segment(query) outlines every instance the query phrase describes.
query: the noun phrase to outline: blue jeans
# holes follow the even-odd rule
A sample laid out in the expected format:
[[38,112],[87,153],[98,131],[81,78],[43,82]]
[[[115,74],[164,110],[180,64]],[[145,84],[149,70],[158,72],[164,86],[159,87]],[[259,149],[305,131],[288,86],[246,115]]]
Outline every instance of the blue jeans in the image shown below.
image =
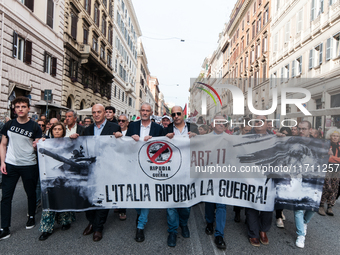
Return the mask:
[[305,236],[306,234],[304,228],[304,224],[308,224],[311,219],[315,213],[314,211],[306,210],[307,211],[301,210],[298,210],[294,211],[296,230],[297,235],[300,236]]
[[216,205],[216,219],[215,238],[216,236],[220,236],[224,237],[224,231],[226,220],[226,205],[217,203],[216,204],[212,203],[205,202],[205,218],[207,223],[213,223],[215,220],[215,205]]
[[177,234],[177,230],[179,226],[187,226],[187,224],[190,214],[190,209],[192,208],[188,207],[190,208],[168,208],[167,211],[167,217],[168,229],[168,233],[173,233]]
[[138,215],[139,215],[137,228],[141,229],[145,229],[144,228],[148,220],[149,209],[136,209]]

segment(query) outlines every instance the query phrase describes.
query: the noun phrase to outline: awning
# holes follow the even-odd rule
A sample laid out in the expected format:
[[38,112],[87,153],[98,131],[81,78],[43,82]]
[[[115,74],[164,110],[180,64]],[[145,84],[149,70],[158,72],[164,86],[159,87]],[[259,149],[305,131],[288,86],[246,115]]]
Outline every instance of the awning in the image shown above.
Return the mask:
[[[64,110],[68,110],[70,108],[64,107],[63,106],[53,103],[48,103],[48,107],[51,108],[56,108]],[[42,100],[38,101],[37,104],[36,102],[34,106],[37,107],[42,107],[42,106],[46,107],[46,101]]]
[[[340,115],[340,107],[334,107],[336,108],[320,109],[309,112],[312,114],[310,117],[323,116]],[[305,113],[300,112],[296,112],[294,113],[287,113],[286,117],[289,118],[305,117],[309,117],[303,114]]]
[[79,115],[91,115],[92,117],[92,107],[84,109],[81,110],[78,110],[77,113]]

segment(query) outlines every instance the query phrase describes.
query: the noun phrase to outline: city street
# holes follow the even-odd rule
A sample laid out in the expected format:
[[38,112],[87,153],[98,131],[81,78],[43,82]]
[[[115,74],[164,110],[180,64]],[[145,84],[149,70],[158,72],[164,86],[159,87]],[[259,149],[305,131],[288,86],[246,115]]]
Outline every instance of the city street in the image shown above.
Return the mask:
[[273,225],[268,234],[269,242],[268,246],[255,247],[251,246],[247,238],[244,211],[241,212],[241,223],[235,223],[233,219],[234,213],[231,206],[227,206],[227,221],[225,231],[225,239],[227,247],[225,252],[218,250],[213,243],[214,237],[205,235],[204,203],[197,205],[192,208],[189,224],[191,238],[185,240],[179,233],[176,248],[167,247],[167,234],[166,211],[162,209],[150,210],[149,221],[145,230],[145,241],[141,243],[134,242],[136,213],[134,209],[127,210],[127,221],[120,221],[117,214],[111,210],[105,226],[102,240],[96,243],[92,241],[92,235],[83,237],[82,233],[87,224],[84,212],[76,213],[77,220],[68,231],[61,231],[61,226],[56,226],[54,233],[45,241],[38,241],[41,210],[36,215],[36,226],[31,230],[25,230],[27,204],[22,182],[19,181],[13,200],[12,213],[11,237],[0,242],[0,254],[236,254],[338,254],[340,247],[339,227],[340,223],[340,207],[338,203],[334,208],[335,217],[315,215],[308,226],[307,235],[304,249],[300,249],[295,246],[296,235],[292,211],[283,210],[286,217],[285,229],[280,229],[275,226],[275,215],[273,215]]

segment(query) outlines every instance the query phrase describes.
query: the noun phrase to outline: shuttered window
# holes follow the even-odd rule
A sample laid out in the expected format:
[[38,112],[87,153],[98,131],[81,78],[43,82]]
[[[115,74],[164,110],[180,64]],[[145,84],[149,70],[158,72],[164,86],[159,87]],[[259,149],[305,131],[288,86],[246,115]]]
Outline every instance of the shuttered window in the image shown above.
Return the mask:
[[29,8],[33,13],[34,10],[34,0],[25,0],[25,6]]
[[18,35],[14,30],[13,35],[13,45],[12,56],[16,58],[17,56],[18,40]]
[[52,57],[52,67],[51,74],[52,76],[56,76],[57,66],[57,58],[53,57]]
[[51,27],[52,29],[53,27],[53,19],[54,5],[53,0],[48,0],[47,5],[47,25]]
[[78,17],[73,13],[71,13],[71,34],[72,38],[76,40],[77,34],[77,27]]
[[26,64],[31,64],[32,58],[32,42],[30,41],[26,41],[25,44],[26,48],[25,46],[25,60]]

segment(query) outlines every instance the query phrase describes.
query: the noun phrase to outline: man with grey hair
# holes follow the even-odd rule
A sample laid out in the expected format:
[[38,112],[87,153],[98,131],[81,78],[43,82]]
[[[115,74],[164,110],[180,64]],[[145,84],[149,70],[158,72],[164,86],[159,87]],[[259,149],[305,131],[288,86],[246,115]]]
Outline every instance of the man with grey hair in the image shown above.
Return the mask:
[[118,124],[121,128],[121,129],[123,136],[125,136],[127,132],[129,121],[128,123],[128,118],[125,114],[121,114],[118,118]]
[[65,117],[66,125],[66,137],[76,138],[77,137],[83,133],[84,129],[82,126],[77,124],[77,115],[75,111],[73,110],[68,110],[66,113]]

